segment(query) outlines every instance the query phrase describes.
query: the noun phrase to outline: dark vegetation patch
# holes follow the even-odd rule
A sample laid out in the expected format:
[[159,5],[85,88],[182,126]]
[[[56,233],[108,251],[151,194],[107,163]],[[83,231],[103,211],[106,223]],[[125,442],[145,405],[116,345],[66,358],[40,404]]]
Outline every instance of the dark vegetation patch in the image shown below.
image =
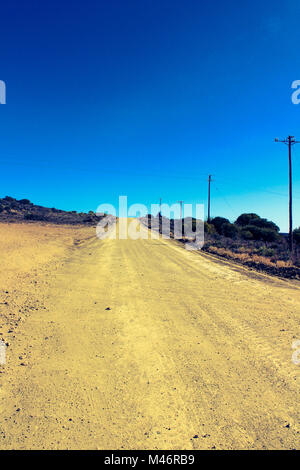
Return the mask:
[[294,230],[294,238],[295,244],[293,254],[289,251],[287,235],[279,233],[279,227],[273,222],[252,213],[248,214],[246,213],[239,216],[234,223],[220,217],[216,217],[211,220],[209,224],[205,222],[205,241],[203,250],[228,259],[232,259],[240,263],[263,272],[280,276],[286,278],[300,279],[300,229]]
[[66,211],[55,208],[49,208],[34,204],[27,199],[22,199],[18,200],[11,197],[7,196],[0,200],[0,222],[5,222],[9,223],[14,222],[24,222],[28,223],[33,222],[44,222],[56,224],[85,225],[96,225],[105,215],[98,216],[95,212],[91,211],[87,213],[78,213],[75,211]]

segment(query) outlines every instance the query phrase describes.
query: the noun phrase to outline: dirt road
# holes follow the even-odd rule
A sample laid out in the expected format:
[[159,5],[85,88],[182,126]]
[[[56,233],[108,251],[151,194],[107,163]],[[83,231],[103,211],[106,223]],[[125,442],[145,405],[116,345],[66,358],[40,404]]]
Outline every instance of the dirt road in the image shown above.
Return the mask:
[[300,284],[260,275],[229,263],[214,260],[208,256],[188,251],[170,240],[99,240],[93,237],[72,245],[38,273],[36,285],[26,291],[32,302],[32,307],[17,325],[7,351],[7,363],[0,376],[0,448],[35,449],[192,449],[299,448],[300,429],[299,420],[300,367],[292,363],[292,342],[300,337]]

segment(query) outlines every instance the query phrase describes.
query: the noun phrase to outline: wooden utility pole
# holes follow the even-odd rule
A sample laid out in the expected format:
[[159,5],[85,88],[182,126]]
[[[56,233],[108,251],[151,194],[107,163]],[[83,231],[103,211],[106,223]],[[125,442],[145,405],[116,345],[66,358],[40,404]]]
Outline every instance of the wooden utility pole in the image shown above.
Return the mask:
[[292,158],[291,151],[292,141],[292,137],[290,136],[288,137],[289,157],[289,247],[291,252],[293,252],[293,232],[292,213]]
[[183,202],[185,201],[180,200],[176,202],[180,204],[180,219],[182,219],[183,212],[182,208],[183,206]]
[[162,206],[162,198],[160,198],[160,208],[158,217],[159,227],[159,233],[162,234],[162,212],[161,214]]
[[184,225],[183,212],[182,208],[183,206],[183,202],[185,201],[180,200],[176,202],[180,204],[180,212],[181,228],[181,237],[184,233]]
[[292,254],[293,250],[293,229],[292,208],[292,146],[300,142],[295,140],[295,136],[288,136],[287,138],[283,140],[275,139],[275,142],[279,142],[283,143],[287,145],[289,150],[289,249]]
[[208,213],[207,222],[210,223],[210,203],[211,187],[211,175],[209,175],[208,184]]

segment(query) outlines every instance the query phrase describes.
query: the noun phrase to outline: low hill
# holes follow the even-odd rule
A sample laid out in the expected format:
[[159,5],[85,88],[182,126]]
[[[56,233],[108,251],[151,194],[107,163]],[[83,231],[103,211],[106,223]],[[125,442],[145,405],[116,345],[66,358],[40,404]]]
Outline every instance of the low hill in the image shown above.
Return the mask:
[[7,196],[1,199],[0,200],[0,222],[28,222],[37,221],[58,224],[65,224],[76,225],[80,224],[85,225],[96,225],[104,216],[97,216],[92,210],[88,213],[78,213],[75,211],[66,211],[54,208],[49,208],[34,204],[27,199],[18,200],[12,197]]

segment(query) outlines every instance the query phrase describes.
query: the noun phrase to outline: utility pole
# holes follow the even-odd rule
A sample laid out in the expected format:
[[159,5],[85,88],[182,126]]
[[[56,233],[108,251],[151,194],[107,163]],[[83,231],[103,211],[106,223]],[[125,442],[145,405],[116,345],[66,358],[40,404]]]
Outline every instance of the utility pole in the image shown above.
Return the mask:
[[285,140],[280,140],[276,137],[275,142],[279,142],[283,143],[287,145],[289,150],[289,249],[292,254],[293,250],[293,232],[292,211],[292,146],[300,142],[295,140],[295,136],[288,136]]
[[180,200],[176,202],[180,204],[180,212],[181,228],[181,236],[183,236],[184,232],[184,228],[183,211],[182,209],[184,200]]
[[211,177],[213,175],[209,175],[208,184],[208,213],[207,222],[210,223],[210,202],[211,186],[211,180],[212,182]]
[[162,215],[161,211],[162,205],[162,198],[160,198],[160,208],[158,217],[159,227],[159,233],[162,234]]
[[184,201],[180,200],[176,202],[180,204],[180,219],[182,219],[183,212],[182,208],[183,204]]

